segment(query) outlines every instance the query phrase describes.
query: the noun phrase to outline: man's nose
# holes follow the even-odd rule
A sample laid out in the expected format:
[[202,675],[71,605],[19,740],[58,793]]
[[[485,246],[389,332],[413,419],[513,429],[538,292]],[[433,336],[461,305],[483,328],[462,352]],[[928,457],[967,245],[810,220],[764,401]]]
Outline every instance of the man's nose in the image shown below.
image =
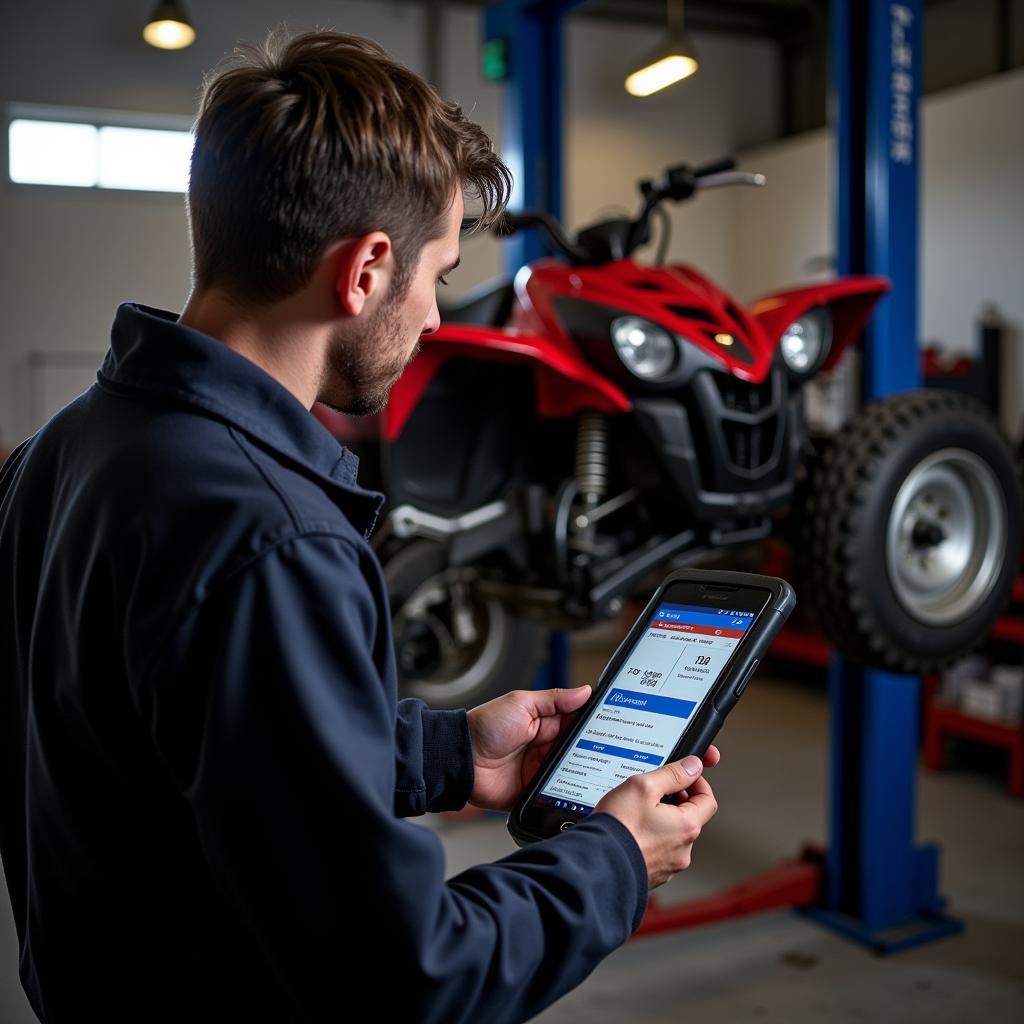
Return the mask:
[[439,327],[441,321],[438,307],[435,299],[429,314],[424,324],[421,334],[426,335],[434,333]]

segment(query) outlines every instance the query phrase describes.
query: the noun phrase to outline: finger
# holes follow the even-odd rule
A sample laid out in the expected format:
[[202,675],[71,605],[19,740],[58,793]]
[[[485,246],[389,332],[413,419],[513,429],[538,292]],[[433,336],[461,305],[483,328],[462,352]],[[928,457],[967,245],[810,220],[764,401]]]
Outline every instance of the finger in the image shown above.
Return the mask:
[[591,695],[591,688],[588,683],[578,687],[566,688],[554,688],[537,691],[527,691],[537,715],[544,717],[573,712],[582,706]]
[[687,788],[688,797],[683,806],[687,814],[696,816],[698,824],[702,825],[707,823],[717,811],[717,802],[710,784],[703,778],[699,778]]
[[721,759],[721,751],[712,743],[707,749],[702,758],[705,767],[713,767],[719,763]]
[[694,755],[690,755],[679,761],[670,762],[651,772],[646,774],[645,778],[654,786],[658,797],[677,793],[682,790],[690,788],[694,781],[698,779],[703,768],[701,760]]

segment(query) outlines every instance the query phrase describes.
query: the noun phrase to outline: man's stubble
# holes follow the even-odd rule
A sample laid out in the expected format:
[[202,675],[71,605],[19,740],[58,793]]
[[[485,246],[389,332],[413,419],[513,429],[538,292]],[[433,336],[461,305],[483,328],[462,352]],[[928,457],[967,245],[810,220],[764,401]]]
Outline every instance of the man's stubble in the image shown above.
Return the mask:
[[387,405],[392,387],[419,351],[420,343],[418,338],[411,354],[407,355],[402,327],[401,308],[402,295],[391,297],[375,311],[365,326],[357,333],[338,336],[330,348],[327,359],[327,378],[321,391],[320,401],[339,412],[360,416],[378,414]]

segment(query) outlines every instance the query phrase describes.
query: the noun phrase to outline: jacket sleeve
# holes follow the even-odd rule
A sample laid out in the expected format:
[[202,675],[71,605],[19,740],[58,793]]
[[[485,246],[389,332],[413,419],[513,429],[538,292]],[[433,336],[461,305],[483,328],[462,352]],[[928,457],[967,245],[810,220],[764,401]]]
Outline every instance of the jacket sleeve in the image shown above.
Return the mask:
[[467,712],[463,710],[432,710],[420,699],[408,698],[398,702],[397,708],[395,742],[396,750],[396,782],[394,806],[396,815],[404,817],[433,812],[461,809],[466,803],[472,790],[475,776]]
[[577,985],[638,926],[646,905],[647,877],[642,856],[629,831],[613,816],[597,813],[571,831],[446,880],[443,849],[434,831],[396,817],[396,703],[373,659],[391,639],[384,615],[379,617],[357,548],[347,540],[320,534],[284,540],[213,589],[176,632],[146,701],[156,748],[189,804],[211,876],[255,937],[302,1021],[334,1020],[350,1001],[351,989],[386,970],[398,983],[374,988],[376,1010],[422,1022],[523,1022]]

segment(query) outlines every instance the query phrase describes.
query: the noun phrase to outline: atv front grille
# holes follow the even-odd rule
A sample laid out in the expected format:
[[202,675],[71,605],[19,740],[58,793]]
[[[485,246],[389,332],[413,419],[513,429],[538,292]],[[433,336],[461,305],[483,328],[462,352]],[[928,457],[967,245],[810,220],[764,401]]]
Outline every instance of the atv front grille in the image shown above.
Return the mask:
[[694,404],[690,409],[694,432],[704,442],[698,448],[702,474],[711,491],[742,491],[755,483],[759,486],[780,469],[787,423],[787,389],[784,374],[776,367],[761,384],[752,384],[718,371],[705,370],[695,375],[692,385]]
[[775,422],[751,426],[728,421],[723,421],[723,427],[730,457],[734,467],[749,471],[759,470],[769,463],[773,454],[777,427]]
[[[749,384],[732,377],[715,373],[713,379],[725,410],[721,424],[730,458],[734,467],[748,472],[759,470],[769,464],[775,451],[775,443],[780,423],[780,407],[775,394],[776,384],[775,375],[771,375],[759,385]],[[738,412],[744,419],[730,418]]]
[[712,375],[723,403],[728,410],[750,414],[759,413],[773,404],[775,384],[774,375],[770,375],[760,384],[751,384],[721,373],[716,373]]

